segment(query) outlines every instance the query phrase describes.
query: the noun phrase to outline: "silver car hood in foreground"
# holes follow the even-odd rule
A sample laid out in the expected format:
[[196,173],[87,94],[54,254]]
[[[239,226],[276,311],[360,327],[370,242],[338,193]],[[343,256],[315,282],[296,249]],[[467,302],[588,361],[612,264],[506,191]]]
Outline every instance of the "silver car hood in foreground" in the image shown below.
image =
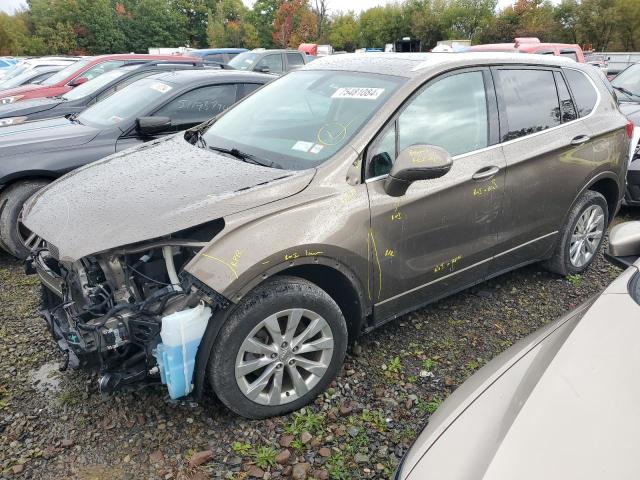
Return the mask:
[[495,359],[469,379],[442,404],[406,456],[398,478],[403,479],[471,480],[614,479],[639,479],[640,473],[640,308],[627,292],[629,281],[638,270],[639,263],[625,271],[592,305],[586,305],[528,337]]
[[61,261],[75,261],[87,255],[163,236],[293,195],[304,189],[313,177],[315,169],[296,172],[254,165],[189,144],[179,135],[153,142],[106,158],[71,172],[38,192],[25,205],[23,222],[32,231],[57,248]]

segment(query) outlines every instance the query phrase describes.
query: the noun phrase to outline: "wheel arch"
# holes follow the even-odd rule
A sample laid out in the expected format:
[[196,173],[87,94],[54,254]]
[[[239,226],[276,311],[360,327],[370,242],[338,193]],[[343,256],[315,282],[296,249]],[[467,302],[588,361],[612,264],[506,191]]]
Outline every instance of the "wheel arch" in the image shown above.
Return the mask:
[[1,215],[7,201],[1,195],[6,189],[20,182],[27,181],[38,181],[42,180],[50,182],[60,177],[60,175],[54,172],[46,170],[31,170],[8,175],[5,176],[0,179],[0,213]]

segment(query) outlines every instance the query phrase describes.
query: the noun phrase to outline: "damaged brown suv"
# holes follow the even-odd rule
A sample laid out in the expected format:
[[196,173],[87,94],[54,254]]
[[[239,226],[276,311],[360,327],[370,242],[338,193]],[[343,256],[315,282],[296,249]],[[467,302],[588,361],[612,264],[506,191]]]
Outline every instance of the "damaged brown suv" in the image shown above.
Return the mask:
[[348,344],[367,331],[420,306],[527,263],[543,261],[548,268],[563,275],[581,272],[591,263],[623,195],[629,140],[627,123],[598,71],[561,58],[498,54],[369,54],[325,57],[262,88],[207,124],[112,156],[75,171],[38,192],[25,206],[24,224],[44,240],[46,247],[34,250],[30,262],[45,286],[44,318],[71,365],[97,369],[103,391],[148,383],[165,383],[172,397],[207,394],[207,384],[230,409],[249,418],[269,417],[302,407],[323,391],[340,370]]

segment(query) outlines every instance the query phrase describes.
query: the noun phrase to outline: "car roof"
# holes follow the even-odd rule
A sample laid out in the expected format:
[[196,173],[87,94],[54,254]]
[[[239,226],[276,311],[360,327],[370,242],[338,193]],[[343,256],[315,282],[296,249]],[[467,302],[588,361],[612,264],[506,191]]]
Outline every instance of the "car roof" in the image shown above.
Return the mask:
[[204,55],[208,54],[227,53],[241,53],[249,50],[245,48],[211,48],[209,49],[201,49],[191,50],[185,53],[187,55],[196,54],[200,54]]
[[518,64],[562,66],[577,66],[577,62],[567,58],[556,56],[517,53],[487,52],[471,52],[467,53],[364,53],[336,55],[321,57],[306,65],[302,70],[339,70],[392,75],[410,78],[425,76],[429,74],[431,70],[440,69],[447,66],[460,67],[475,65]]
[[218,82],[222,83],[229,82],[254,82],[265,83],[274,79],[273,75],[252,72],[232,70],[190,69],[188,70],[177,70],[168,72],[164,72],[152,75],[146,78],[153,78],[175,84],[184,85],[195,83],[207,83],[214,79]]

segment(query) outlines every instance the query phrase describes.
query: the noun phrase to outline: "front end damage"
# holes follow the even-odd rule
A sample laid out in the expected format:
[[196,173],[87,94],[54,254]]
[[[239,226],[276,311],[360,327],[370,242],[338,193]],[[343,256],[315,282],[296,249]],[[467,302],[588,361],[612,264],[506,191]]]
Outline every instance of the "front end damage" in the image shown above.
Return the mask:
[[[204,303],[206,315],[195,330],[198,344],[211,313],[225,306],[226,300],[215,292],[211,291],[186,272],[179,277],[177,273],[206,244],[199,241],[170,239],[132,246],[86,257],[71,263],[58,260],[56,248],[52,245],[34,251],[28,262],[28,270],[39,275],[43,285],[43,298],[41,313],[53,337],[66,357],[62,367],[84,368],[98,373],[100,391],[107,392],[129,386],[139,387],[160,382],[166,383],[167,357],[158,362],[161,334],[167,344],[163,320],[177,312],[187,315],[197,310],[202,317]],[[186,348],[177,348],[179,359],[186,367],[184,372],[187,390],[176,395],[168,385],[173,399],[191,391],[195,351],[191,351],[190,358]]]

